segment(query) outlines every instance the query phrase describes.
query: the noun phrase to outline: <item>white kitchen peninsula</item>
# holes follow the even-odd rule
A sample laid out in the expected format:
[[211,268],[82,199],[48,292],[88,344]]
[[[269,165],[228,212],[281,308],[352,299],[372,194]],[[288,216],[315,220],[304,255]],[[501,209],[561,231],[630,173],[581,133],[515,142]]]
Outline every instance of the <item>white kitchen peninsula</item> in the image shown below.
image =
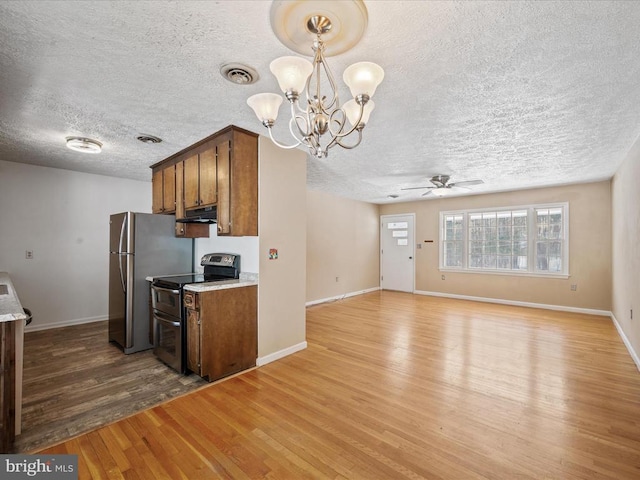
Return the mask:
[[0,440],[0,453],[11,453],[15,435],[20,433],[21,404],[22,400],[22,377],[23,355],[24,322],[27,318],[8,273],[0,271],[0,389],[2,393],[0,397],[0,421],[2,428],[2,432]]

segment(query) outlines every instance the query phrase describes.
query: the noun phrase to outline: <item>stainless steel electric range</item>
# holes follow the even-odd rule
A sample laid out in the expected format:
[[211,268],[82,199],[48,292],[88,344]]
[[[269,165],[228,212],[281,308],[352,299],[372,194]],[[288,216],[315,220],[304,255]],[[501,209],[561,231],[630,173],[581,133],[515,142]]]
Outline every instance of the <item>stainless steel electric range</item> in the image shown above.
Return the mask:
[[153,318],[154,353],[160,360],[181,373],[186,373],[186,349],[187,343],[186,310],[183,304],[183,290],[185,285],[208,282],[225,281],[239,278],[240,270],[240,255],[225,253],[211,253],[203,256],[200,263],[205,272],[153,278],[151,287]]

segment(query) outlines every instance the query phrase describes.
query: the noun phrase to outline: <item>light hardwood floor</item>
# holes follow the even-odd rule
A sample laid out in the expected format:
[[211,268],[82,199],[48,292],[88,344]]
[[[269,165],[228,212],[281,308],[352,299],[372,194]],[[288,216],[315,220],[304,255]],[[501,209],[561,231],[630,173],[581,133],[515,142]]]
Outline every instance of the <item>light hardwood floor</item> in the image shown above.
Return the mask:
[[444,479],[640,479],[640,375],[609,318],[382,291],[307,308],[307,349],[249,372],[191,393],[42,451],[47,454],[78,453],[80,478],[175,479],[243,478]]

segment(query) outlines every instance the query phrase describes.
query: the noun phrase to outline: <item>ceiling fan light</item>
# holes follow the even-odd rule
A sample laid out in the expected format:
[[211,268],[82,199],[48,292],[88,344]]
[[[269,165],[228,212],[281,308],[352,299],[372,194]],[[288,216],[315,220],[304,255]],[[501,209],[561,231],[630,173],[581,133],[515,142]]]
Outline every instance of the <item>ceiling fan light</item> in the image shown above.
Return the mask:
[[436,196],[441,197],[442,197],[446,196],[450,194],[450,192],[448,188],[434,188],[431,193]]
[[273,60],[270,65],[270,69],[276,78],[283,93],[290,91],[300,93],[305,87],[306,82],[313,70],[313,64],[307,60],[300,57],[290,56],[284,56]]
[[[356,122],[357,122],[360,115],[360,106],[353,98],[345,103],[342,107],[348,120],[352,126],[356,126]],[[374,101],[368,101],[364,107],[362,118],[361,118],[359,123],[365,125],[367,124],[371,113],[375,107]]]
[[344,71],[343,78],[344,81],[350,89],[351,93],[354,98],[360,95],[367,95],[371,98],[384,77],[384,70],[377,64],[370,62],[359,62],[350,66]]
[[84,153],[90,153],[95,154],[100,153],[102,148],[102,144],[96,140],[84,137],[70,136],[72,137],[66,137],[66,146],[72,150]]
[[247,99],[247,103],[254,111],[260,121],[264,123],[269,122],[273,123],[277,118],[279,108],[282,103],[283,99],[281,96],[273,93],[260,93],[252,96]]

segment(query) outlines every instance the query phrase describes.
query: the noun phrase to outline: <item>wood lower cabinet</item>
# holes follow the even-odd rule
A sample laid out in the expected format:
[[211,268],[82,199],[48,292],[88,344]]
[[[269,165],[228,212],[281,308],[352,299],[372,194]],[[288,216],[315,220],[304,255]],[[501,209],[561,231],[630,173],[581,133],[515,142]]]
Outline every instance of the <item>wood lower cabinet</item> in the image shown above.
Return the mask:
[[[182,218],[184,212],[202,208],[215,206],[217,211],[217,234],[223,236],[258,236],[258,135],[234,126],[230,126],[152,166],[153,174],[153,197],[154,213],[169,213],[160,206],[163,202],[161,185],[161,172],[170,168],[174,168],[175,200],[176,218]],[[208,225],[206,236],[202,225],[198,225],[199,230],[194,227],[190,235],[186,230],[192,227],[176,226],[176,235],[193,237],[208,236]]]
[[187,368],[204,378],[213,381],[255,366],[257,357],[257,285],[200,292],[185,292],[184,301],[187,312]]

